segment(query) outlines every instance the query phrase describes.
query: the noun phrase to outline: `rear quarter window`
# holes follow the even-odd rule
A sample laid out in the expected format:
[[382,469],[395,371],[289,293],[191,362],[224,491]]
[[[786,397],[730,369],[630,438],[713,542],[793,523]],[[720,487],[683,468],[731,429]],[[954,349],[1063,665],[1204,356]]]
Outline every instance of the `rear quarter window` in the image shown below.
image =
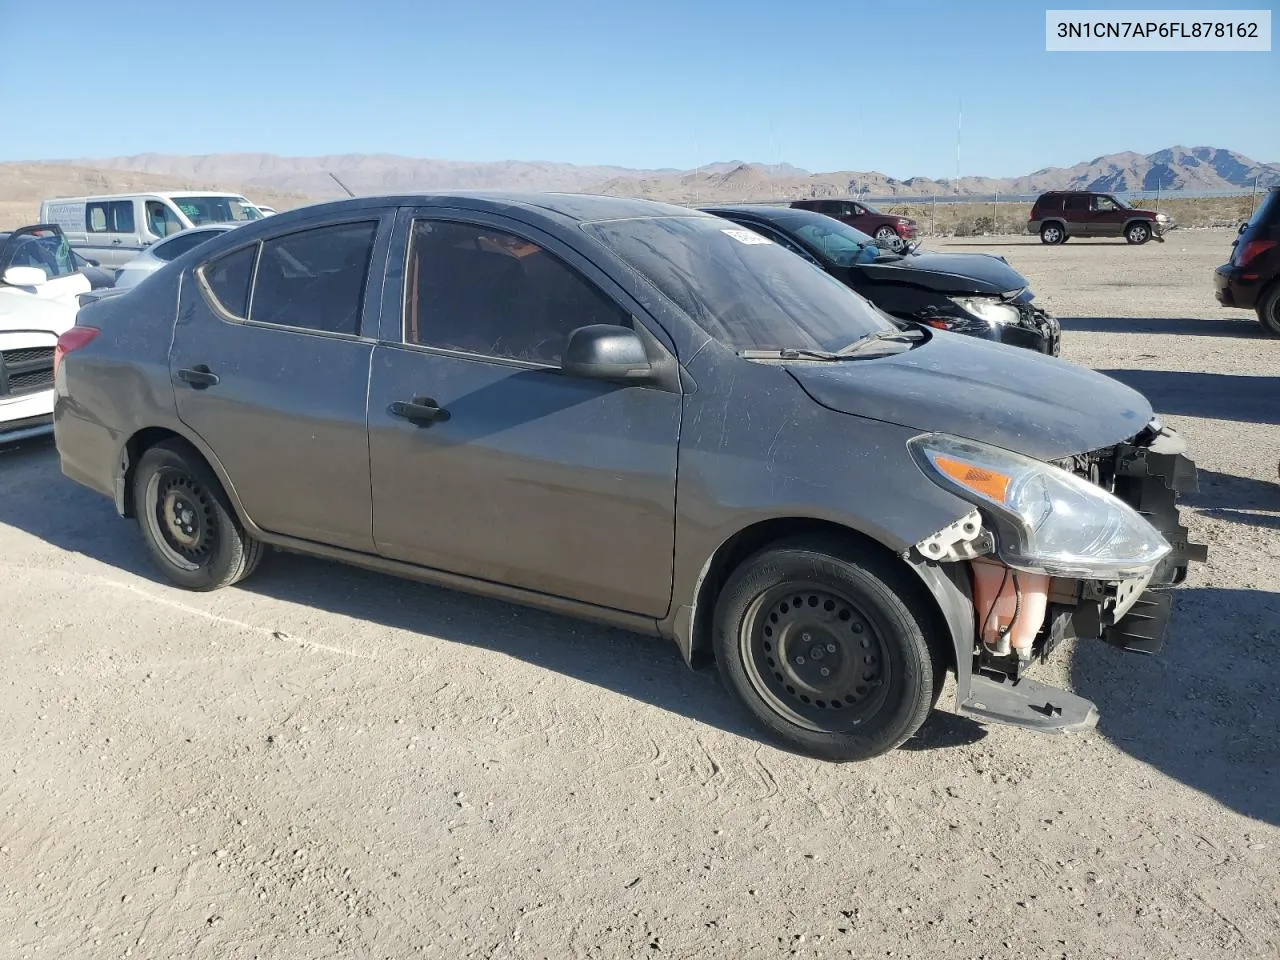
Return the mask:
[[247,317],[250,287],[258,244],[230,253],[206,264],[200,269],[206,285],[216,304],[227,314],[242,319]]

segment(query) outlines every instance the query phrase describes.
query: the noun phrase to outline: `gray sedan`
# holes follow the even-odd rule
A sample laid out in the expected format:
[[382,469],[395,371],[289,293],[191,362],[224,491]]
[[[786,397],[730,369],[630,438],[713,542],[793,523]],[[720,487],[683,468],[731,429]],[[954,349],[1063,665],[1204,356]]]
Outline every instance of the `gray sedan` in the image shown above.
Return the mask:
[[1147,652],[1159,647],[1169,613],[1168,591],[1203,554],[1179,523],[1175,494],[1195,487],[1195,467],[1141,395],[1102,375],[1057,359],[932,329],[905,328],[857,294],[765,237],[712,215],[645,201],[571,195],[483,194],[360,198],[307,207],[241,226],[180,256],[130,292],[86,306],[60,343],[54,431],[64,473],[112,499],[120,516],[136,518],[152,559],[167,578],[193,591],[223,588],[249,577],[272,545],[672,638],[690,666],[710,659],[762,729],[791,748],[836,761],[871,758],[915,734],[953,671],[961,713],[1053,732],[1090,727],[1094,704],[1029,678],[1030,665],[1076,634]]
[[234,222],[194,227],[172,234],[154,243],[119,269],[114,284],[115,288],[127,288],[133,286],[171,261],[209,240],[237,226]]

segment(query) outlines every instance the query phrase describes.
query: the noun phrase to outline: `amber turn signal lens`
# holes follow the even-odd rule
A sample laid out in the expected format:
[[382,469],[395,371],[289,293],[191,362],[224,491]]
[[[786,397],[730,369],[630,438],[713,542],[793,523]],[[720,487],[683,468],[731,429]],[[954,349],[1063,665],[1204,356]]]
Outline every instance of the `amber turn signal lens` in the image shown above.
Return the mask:
[[1004,474],[980,468],[974,465],[942,456],[936,456],[932,459],[938,470],[957,483],[998,503],[1004,503],[1011,478]]

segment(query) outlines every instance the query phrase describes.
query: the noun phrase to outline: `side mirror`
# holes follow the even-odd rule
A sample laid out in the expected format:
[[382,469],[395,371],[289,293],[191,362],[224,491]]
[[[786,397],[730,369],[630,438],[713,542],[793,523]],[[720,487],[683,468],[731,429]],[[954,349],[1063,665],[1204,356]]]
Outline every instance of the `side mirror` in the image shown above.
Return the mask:
[[14,266],[8,268],[3,275],[3,282],[8,285],[15,286],[40,286],[47,282],[47,277],[44,271],[38,267],[24,266]]
[[1246,221],[1241,223],[1238,229],[1238,234],[1243,234],[1250,224]]
[[597,324],[576,328],[570,335],[562,358],[561,369],[567,375],[590,379],[615,380],[638,380],[648,378],[653,372],[643,344],[637,333],[627,328],[609,324]]

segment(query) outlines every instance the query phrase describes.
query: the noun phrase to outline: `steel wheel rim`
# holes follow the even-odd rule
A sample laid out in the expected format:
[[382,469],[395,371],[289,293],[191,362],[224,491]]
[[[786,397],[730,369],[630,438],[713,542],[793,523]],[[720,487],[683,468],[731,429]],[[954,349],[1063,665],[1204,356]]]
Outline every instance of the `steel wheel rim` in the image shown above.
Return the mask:
[[875,238],[886,241],[897,234],[888,227],[881,227],[875,234]]
[[211,495],[202,485],[184,472],[169,469],[158,471],[149,478],[145,489],[143,515],[151,538],[165,559],[179,569],[190,572],[198,571],[210,562],[217,535],[217,519]]
[[770,588],[753,600],[739,630],[739,653],[752,687],[773,712],[797,725],[822,734],[852,732],[878,712],[886,701],[891,672],[882,628],[875,618],[840,592],[814,583],[793,583]]
[[1138,241],[1145,240],[1148,235],[1148,231],[1146,227],[1142,225],[1137,225],[1131,229],[1131,236]]
[[1060,233],[1059,229],[1055,227],[1051,227],[1044,230],[1045,238],[1051,243],[1055,243],[1059,240]]

